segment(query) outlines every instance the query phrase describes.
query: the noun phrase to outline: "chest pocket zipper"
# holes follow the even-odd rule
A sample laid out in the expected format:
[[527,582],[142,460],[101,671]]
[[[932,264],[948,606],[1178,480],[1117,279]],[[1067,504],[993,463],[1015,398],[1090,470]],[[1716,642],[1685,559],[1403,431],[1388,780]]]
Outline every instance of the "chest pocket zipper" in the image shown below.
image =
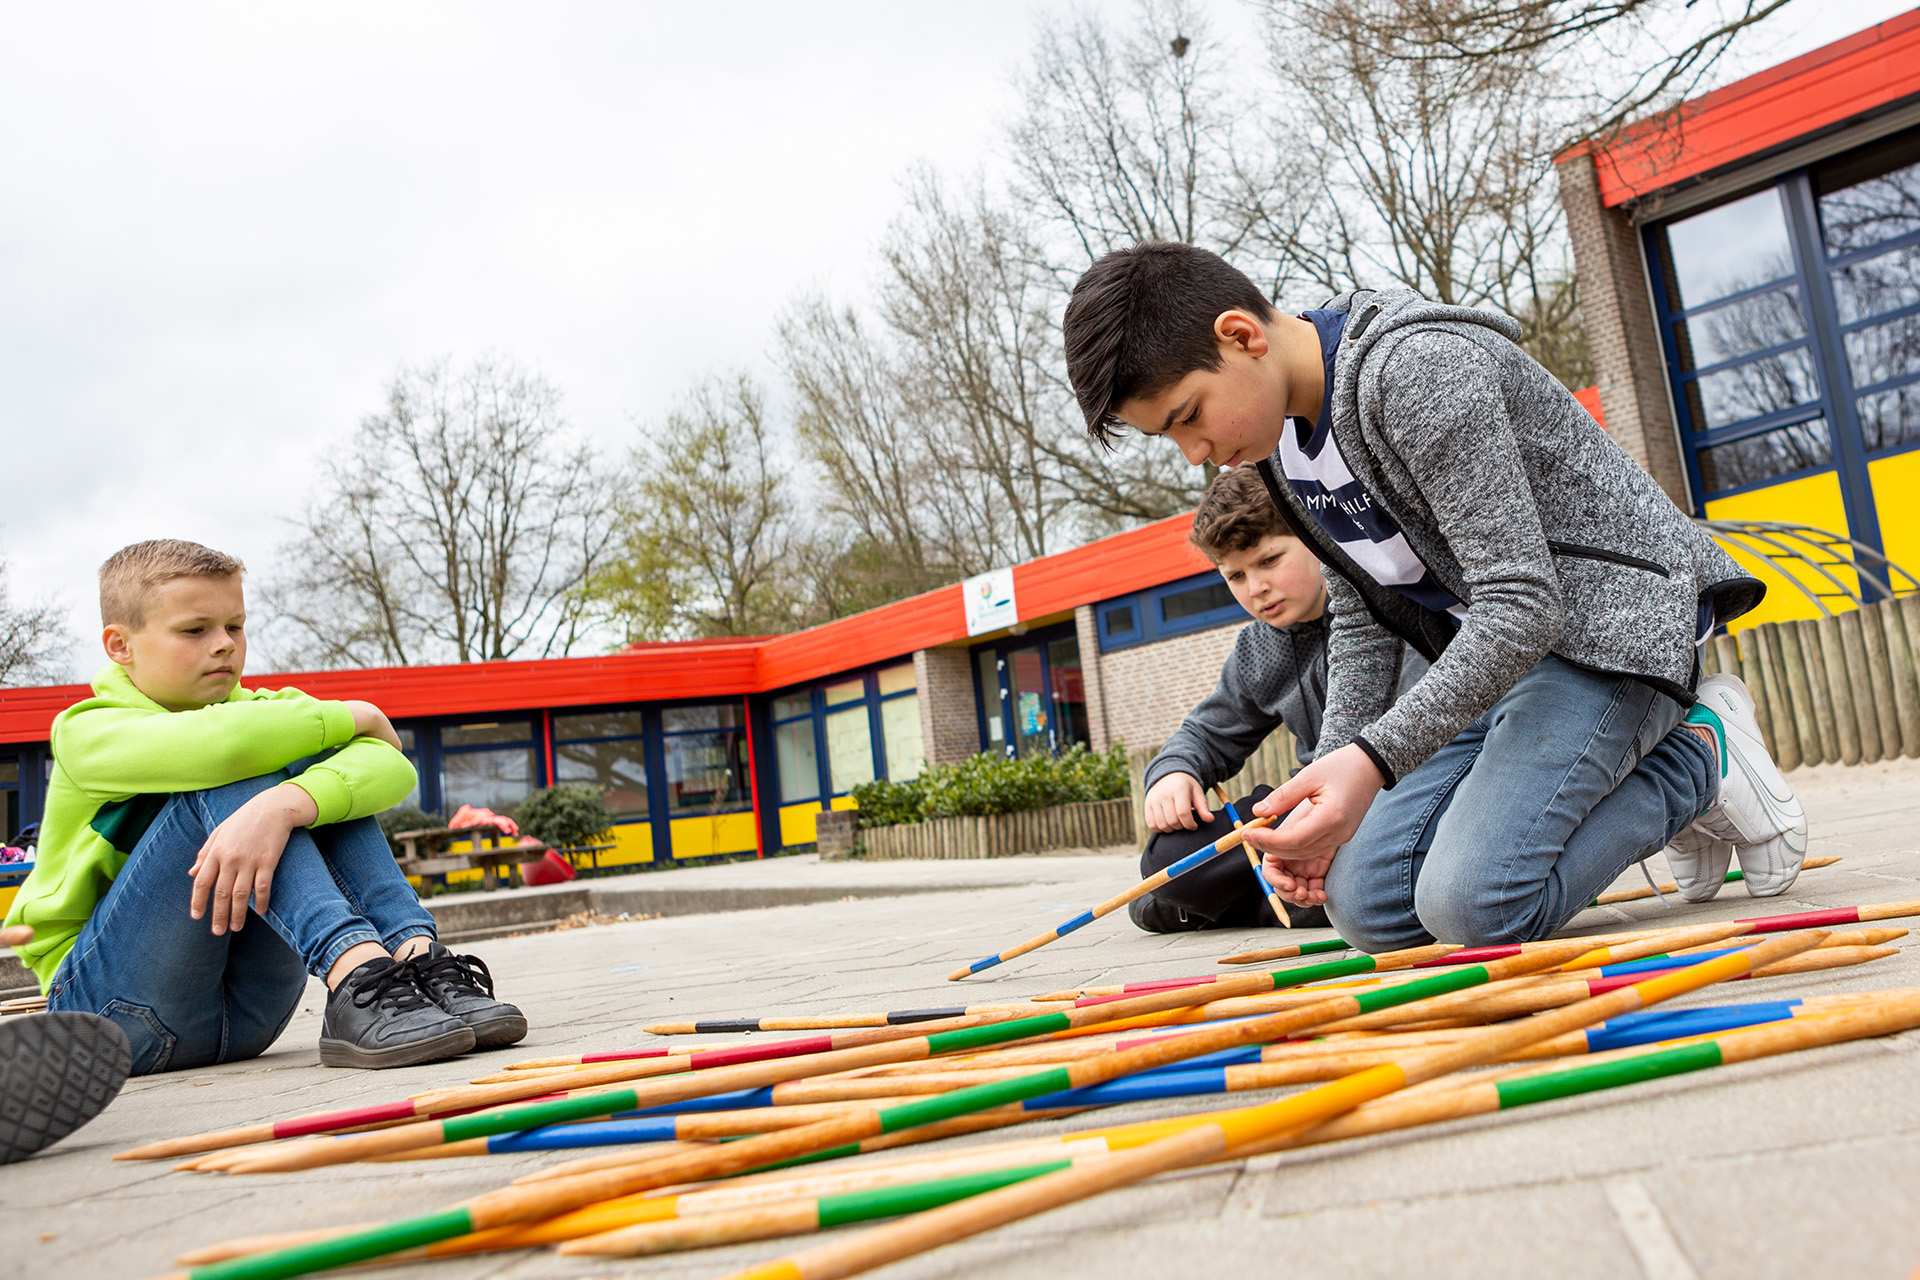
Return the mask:
[[1573,558],[1586,559],[1612,563],[1657,574],[1664,578],[1671,578],[1671,573],[1667,568],[1653,561],[1620,552],[1548,539],[1546,543],[1553,554]]

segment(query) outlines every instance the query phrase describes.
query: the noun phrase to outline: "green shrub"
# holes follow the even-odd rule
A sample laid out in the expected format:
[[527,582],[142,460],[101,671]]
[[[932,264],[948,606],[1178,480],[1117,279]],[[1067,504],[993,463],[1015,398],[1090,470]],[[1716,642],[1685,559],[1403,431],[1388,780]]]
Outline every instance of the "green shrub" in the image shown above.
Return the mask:
[[523,834],[541,840],[556,849],[602,842],[598,838],[608,832],[614,824],[615,816],[605,803],[603,792],[592,785],[570,784],[535,791],[517,807],[513,815]]
[[390,839],[398,832],[442,828],[446,825],[444,817],[437,813],[426,812],[414,805],[408,804],[390,809],[378,815],[377,820],[384,834]]
[[953,765],[929,766],[917,779],[900,783],[878,780],[853,789],[862,828],[915,822],[938,817],[988,815],[1024,811],[1061,804],[1120,798],[1129,792],[1125,745],[1116,743],[1105,753],[1092,753],[1077,744],[1057,757],[1039,755],[1017,758],[981,753]]

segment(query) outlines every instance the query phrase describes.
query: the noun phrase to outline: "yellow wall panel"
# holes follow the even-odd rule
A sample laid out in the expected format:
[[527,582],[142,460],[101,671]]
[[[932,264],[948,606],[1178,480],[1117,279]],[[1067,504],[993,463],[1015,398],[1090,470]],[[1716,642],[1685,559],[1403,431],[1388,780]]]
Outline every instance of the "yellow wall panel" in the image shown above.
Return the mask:
[[858,804],[852,794],[833,798],[831,802],[832,810],[857,810]]
[[676,860],[710,856],[714,851],[713,819],[705,817],[672,820],[670,824],[672,846],[670,855]]
[[651,823],[644,821],[616,825],[610,834],[610,842],[617,846],[613,849],[601,851],[598,856],[600,866],[644,864],[653,861],[652,834]]
[[822,810],[819,802],[807,802],[782,807],[779,811],[780,835],[782,847],[791,847],[815,843],[816,839],[815,816]]
[[[1874,494],[1884,553],[1896,566],[1920,576],[1920,451],[1910,451],[1870,462],[1868,468]],[[1895,575],[1893,585],[1897,593],[1904,584],[1904,580]]]
[[711,821],[713,825],[712,847],[715,853],[725,854],[755,852],[757,848],[755,814],[749,811],[715,816]]
[[[1709,502],[1705,510],[1709,519],[1792,522],[1846,535],[1848,531],[1838,474],[1828,472]],[[1736,621],[1728,630],[1736,632],[1767,622],[1819,617],[1821,610],[1778,566],[1729,542],[1721,542],[1743,568],[1767,585],[1767,594],[1759,606]],[[1814,590],[1832,591],[1832,586],[1819,572],[1797,566],[1791,574]],[[1850,588],[1858,587],[1851,571],[1836,570],[1834,575]],[[1851,606],[1842,598],[1829,598],[1824,601],[1830,610],[1838,611]]]

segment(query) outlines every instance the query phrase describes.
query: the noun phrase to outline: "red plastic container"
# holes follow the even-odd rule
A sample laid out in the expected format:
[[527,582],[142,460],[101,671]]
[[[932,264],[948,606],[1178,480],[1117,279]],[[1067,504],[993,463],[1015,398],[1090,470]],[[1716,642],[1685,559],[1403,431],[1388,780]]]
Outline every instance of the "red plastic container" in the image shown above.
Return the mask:
[[540,860],[519,863],[522,882],[528,886],[553,884],[575,879],[577,874],[571,864],[559,852],[549,849]]

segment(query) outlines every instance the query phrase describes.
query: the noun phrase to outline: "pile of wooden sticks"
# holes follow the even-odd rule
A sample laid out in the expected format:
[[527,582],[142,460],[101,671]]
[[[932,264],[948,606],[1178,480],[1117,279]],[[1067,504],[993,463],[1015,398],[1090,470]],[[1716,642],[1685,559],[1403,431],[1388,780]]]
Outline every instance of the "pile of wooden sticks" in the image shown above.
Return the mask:
[[[1920,914],[1920,901],[1468,951],[1448,945],[1140,984],[1136,989],[1053,991],[1031,1001],[805,1019],[814,1034],[684,1051],[669,1046],[530,1060],[480,1081],[392,1102],[149,1144],[120,1159],[188,1158],[177,1168],[230,1175],[308,1169],[353,1161],[472,1157],[533,1150],[602,1148],[439,1211],[389,1222],[216,1243],[178,1259],[193,1280],[265,1280],[384,1258],[422,1258],[555,1245],[568,1254],[637,1255],[793,1235],[882,1218],[895,1220],[739,1274],[793,1280],[851,1275],[1026,1216],[1179,1168],[1467,1117],[1685,1072],[1920,1027],[1920,989],[1792,999],[1777,979],[1893,955],[1903,928],[1837,926]],[[1132,1101],[1279,1090],[1282,1096],[1143,1123],[1067,1129],[953,1150],[923,1143]],[[1672,1011],[1653,1007],[1724,981],[1767,982],[1755,999]],[[761,1031],[791,1021],[764,1017],[727,1024]]]

